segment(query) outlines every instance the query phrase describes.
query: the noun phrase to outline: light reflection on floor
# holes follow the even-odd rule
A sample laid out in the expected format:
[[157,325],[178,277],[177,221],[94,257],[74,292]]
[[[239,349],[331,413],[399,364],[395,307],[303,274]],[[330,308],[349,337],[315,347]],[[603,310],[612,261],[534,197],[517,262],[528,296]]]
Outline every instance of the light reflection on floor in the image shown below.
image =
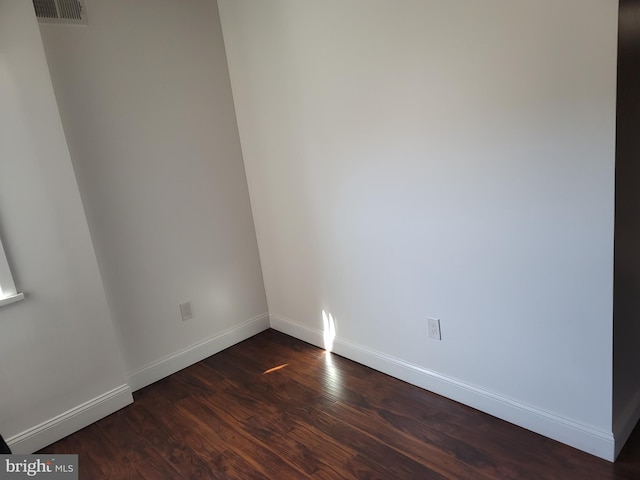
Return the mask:
[[335,367],[332,353],[334,342],[336,335],[336,327],[335,320],[332,314],[322,310],[323,326],[323,338],[325,350],[324,354],[325,358],[325,374],[326,388],[333,393],[339,395],[342,390],[342,379],[339,370]]
[[263,372],[262,375],[268,374],[282,369],[288,366],[290,364],[286,363],[269,369]]
[[341,374],[334,364],[334,360],[333,355],[329,350],[324,353],[325,357],[325,387],[332,393],[338,396],[342,393],[342,389],[343,385]]

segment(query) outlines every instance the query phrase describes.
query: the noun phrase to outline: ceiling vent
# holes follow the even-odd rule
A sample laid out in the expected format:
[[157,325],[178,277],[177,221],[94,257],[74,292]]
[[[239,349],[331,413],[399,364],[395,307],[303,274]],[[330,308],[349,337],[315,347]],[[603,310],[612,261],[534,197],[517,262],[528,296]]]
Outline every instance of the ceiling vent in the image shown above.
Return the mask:
[[84,4],[84,0],[33,0],[36,16],[41,23],[51,23],[71,25],[87,25],[86,9]]

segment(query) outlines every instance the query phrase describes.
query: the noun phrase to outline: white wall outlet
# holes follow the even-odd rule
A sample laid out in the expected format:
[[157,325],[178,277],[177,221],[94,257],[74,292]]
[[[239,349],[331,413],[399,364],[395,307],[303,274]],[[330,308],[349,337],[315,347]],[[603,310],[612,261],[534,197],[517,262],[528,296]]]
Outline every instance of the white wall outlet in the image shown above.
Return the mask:
[[440,319],[428,318],[427,322],[429,337],[436,340],[441,340]]
[[185,321],[193,318],[192,306],[190,300],[189,302],[183,303],[179,305],[182,319],[182,321]]

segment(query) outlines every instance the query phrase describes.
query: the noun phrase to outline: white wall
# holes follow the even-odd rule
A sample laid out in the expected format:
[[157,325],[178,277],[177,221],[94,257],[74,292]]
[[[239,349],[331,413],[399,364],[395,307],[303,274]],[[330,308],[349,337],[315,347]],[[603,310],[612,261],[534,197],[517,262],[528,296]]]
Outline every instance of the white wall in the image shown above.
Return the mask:
[[32,4],[23,0],[1,0],[0,5],[0,159],[0,228],[7,255],[18,287],[26,296],[24,301],[0,308],[0,431],[18,453],[33,451],[113,411],[131,401],[131,394],[125,384],[124,370],[90,238],[60,119]]
[[[134,390],[267,327],[267,309],[223,43],[216,3],[208,0],[117,0],[103,1],[87,0],[88,27],[41,25],[42,36],[60,110],[109,303],[122,339],[127,368]],[[187,322],[180,321],[179,304],[191,300],[195,317]]]
[[[318,343],[323,308],[337,319],[338,351],[545,434],[605,457],[611,457],[612,335],[612,298],[617,0],[426,1],[370,1],[220,0],[219,4],[272,324],[276,327]],[[443,341],[427,339],[426,316],[441,318]]]

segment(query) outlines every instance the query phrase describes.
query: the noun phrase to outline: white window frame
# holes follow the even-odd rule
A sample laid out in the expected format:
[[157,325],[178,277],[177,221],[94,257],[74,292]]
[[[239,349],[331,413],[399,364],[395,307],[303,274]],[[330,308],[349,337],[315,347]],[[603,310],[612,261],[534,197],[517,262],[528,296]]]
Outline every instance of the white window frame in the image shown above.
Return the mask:
[[0,238],[0,307],[6,305],[19,301],[24,299],[24,294],[17,292],[15,285],[7,260],[2,243]]

